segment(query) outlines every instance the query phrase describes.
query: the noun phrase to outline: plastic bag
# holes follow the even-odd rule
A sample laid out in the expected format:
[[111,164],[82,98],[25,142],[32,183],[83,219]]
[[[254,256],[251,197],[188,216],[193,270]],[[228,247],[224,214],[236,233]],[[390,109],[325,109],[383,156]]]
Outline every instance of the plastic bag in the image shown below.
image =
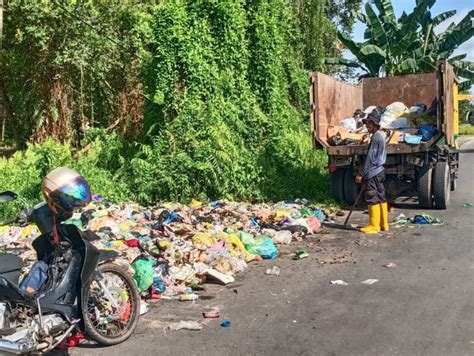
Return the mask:
[[357,127],[356,126],[356,122],[354,118],[352,117],[348,118],[346,118],[340,121],[340,125],[344,126],[350,131],[348,132],[353,132],[355,131]]
[[217,239],[211,235],[212,234],[199,232],[195,234],[192,239],[193,243],[197,245],[202,244],[208,247],[217,243]]
[[223,233],[222,237],[226,244],[227,249],[232,256],[239,256],[239,255],[243,256],[246,261],[251,261],[255,256],[249,253],[248,252],[245,248],[245,246],[236,234],[227,234]]
[[143,259],[139,259],[132,263],[132,267],[135,271],[134,279],[136,284],[138,288],[141,292],[145,291],[152,285],[153,281],[154,262],[147,260]]
[[20,289],[27,292],[27,293],[34,294],[41,290],[42,286],[44,285],[48,278],[48,264],[43,261],[37,261],[33,266],[26,277],[22,281],[20,284]]
[[292,234],[290,231],[286,230],[281,230],[283,231],[277,231],[273,237],[272,237],[274,242],[276,243],[285,244],[290,244],[292,240]]
[[238,236],[248,251],[247,245],[255,245],[256,243],[256,241],[251,234],[248,233],[243,231],[238,232]]
[[321,226],[321,221],[316,217],[308,217],[307,220],[310,232],[311,230],[313,234],[320,230]]
[[264,259],[273,259],[278,256],[278,252],[276,247],[272,239],[266,236],[258,236],[255,240],[255,244],[246,246],[247,250],[251,253],[259,255]]
[[436,126],[429,124],[425,124],[420,126],[417,132],[417,135],[419,135],[423,138],[421,140],[425,142],[428,141],[437,134],[438,130],[437,130]]
[[406,134],[404,139],[405,143],[409,144],[416,145],[421,143],[422,137],[420,136],[414,135],[410,135]]

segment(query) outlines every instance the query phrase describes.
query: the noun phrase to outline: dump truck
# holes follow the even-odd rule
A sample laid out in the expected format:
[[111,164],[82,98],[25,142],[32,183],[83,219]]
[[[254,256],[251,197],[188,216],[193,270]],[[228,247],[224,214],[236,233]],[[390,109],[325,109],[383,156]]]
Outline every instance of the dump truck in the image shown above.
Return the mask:
[[352,205],[362,185],[355,184],[355,178],[364,162],[367,153],[368,145],[359,144],[343,146],[330,146],[328,139],[328,130],[339,124],[340,120],[352,116],[356,109],[362,109],[373,105],[385,107],[394,102],[402,102],[408,107],[423,103],[436,106],[436,125],[439,132],[428,141],[415,145],[390,141],[387,147],[387,158],[385,166],[386,179],[385,184],[388,202],[393,202],[400,197],[410,197],[417,196],[419,207],[445,209],[449,206],[450,192],[456,190],[459,164],[459,152],[457,144],[457,138],[459,130],[458,92],[459,82],[451,65],[446,61],[441,61],[436,65],[436,70],[431,73],[375,78],[364,78],[357,86],[318,72],[310,73],[310,109],[313,144],[316,149],[326,149],[328,156],[328,166],[330,177],[331,193],[336,200]]

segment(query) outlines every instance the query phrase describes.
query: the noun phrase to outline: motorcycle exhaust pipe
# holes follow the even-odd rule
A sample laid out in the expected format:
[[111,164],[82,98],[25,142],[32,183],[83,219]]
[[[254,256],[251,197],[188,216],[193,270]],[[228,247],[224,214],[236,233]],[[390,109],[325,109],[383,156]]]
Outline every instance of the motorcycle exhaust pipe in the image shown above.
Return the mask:
[[9,353],[18,354],[22,354],[31,352],[37,350],[37,346],[33,344],[17,343],[1,339],[0,340],[0,351],[9,352]]

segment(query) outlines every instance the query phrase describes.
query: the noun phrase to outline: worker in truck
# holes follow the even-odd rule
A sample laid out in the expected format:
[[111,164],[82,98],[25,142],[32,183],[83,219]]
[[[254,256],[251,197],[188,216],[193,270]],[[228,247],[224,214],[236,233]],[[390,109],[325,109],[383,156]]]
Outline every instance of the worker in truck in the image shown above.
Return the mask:
[[360,231],[366,233],[377,233],[381,231],[388,231],[388,207],[386,198],[384,185],[385,175],[384,165],[386,160],[387,147],[384,134],[380,130],[380,123],[384,108],[378,107],[368,114],[364,121],[371,138],[367,153],[366,159],[359,175],[356,176],[356,183],[360,183],[364,180],[365,188],[365,198],[368,206],[369,216],[369,224],[365,227],[361,228]]

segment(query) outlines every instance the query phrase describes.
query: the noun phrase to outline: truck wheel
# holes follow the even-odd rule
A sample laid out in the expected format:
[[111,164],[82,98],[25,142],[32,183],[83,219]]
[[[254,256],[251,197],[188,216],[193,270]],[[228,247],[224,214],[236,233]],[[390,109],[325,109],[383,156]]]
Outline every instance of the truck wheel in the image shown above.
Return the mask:
[[338,169],[334,172],[330,173],[330,181],[331,193],[335,200],[342,202],[344,201],[344,177],[345,169]]
[[451,185],[450,178],[449,166],[447,162],[438,162],[434,168],[433,187],[435,206],[438,209],[446,209],[449,204],[450,196]]
[[417,183],[417,189],[419,205],[422,208],[431,209],[433,205],[432,192],[432,177],[433,169],[428,165],[427,165],[419,169]]
[[353,174],[353,167],[349,167],[345,169],[344,178],[344,200],[348,205],[352,205],[354,204],[357,197],[358,191],[358,187],[356,183],[355,182],[355,177]]

